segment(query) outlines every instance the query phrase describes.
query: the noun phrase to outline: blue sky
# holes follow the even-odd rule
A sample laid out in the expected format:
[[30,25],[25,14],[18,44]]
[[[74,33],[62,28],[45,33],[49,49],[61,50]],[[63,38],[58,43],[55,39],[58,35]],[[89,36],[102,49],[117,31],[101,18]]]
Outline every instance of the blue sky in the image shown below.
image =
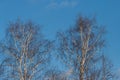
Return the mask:
[[112,61],[116,70],[120,70],[120,61],[119,63],[120,57],[120,20],[119,22],[120,16],[120,0],[0,0],[0,38],[1,40],[4,36],[4,32],[6,28],[8,25],[9,21],[14,21],[18,18],[19,18],[24,21],[31,20],[36,23],[41,24],[39,25],[43,26],[43,30],[45,31],[45,35],[50,38],[52,38],[54,37],[56,32],[62,30],[68,29],[69,27],[74,25],[78,15],[89,16],[87,17],[96,16],[96,19],[99,25],[103,25],[106,26],[107,31],[106,38],[106,42],[107,46],[105,49],[105,53]]

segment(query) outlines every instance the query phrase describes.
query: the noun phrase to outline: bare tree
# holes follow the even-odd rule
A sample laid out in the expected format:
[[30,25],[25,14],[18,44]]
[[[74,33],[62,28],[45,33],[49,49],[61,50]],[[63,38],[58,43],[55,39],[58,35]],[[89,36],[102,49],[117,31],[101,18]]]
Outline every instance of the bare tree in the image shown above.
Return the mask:
[[[103,27],[99,27],[97,23],[96,23],[94,19],[89,20],[91,19],[84,17],[79,17],[79,19],[78,19],[76,24],[75,27],[72,28],[66,32],[59,32],[57,36],[58,36],[58,45],[56,45],[60,47],[58,47],[58,51],[60,54],[61,60],[65,62],[65,65],[66,63],[68,67],[73,67],[74,69],[73,73],[75,77],[75,80],[93,80],[95,79],[90,79],[91,73],[93,77],[93,74],[97,76],[98,75],[99,75],[99,69],[95,69],[95,65],[96,63],[99,59],[99,57],[97,57],[97,53],[98,55],[101,51],[101,50],[104,46],[104,37],[103,35],[105,31]],[[93,68],[95,73],[97,71],[98,71],[98,74],[93,73]],[[96,80],[98,80],[97,78]]]
[[4,66],[4,73],[2,77],[4,77],[1,79],[13,80],[11,79],[20,80],[40,80],[40,77],[45,64],[48,57],[48,55],[47,55],[50,51],[52,44],[51,46],[51,42],[45,39],[44,38],[41,32],[40,27],[39,25],[36,25],[31,22],[22,23],[22,22],[18,20],[19,21],[13,22],[15,23],[10,23],[8,28],[6,32],[6,36],[4,42],[1,42],[1,48],[2,52],[1,53],[3,56],[5,61],[3,62],[5,63],[1,65]]
[[87,80],[114,80],[115,78],[115,76],[112,63],[111,62],[107,57],[104,56],[106,55],[100,55],[98,58],[94,59],[92,63],[93,65],[93,66],[85,72],[87,73],[86,76],[87,76],[86,79]]
[[102,56],[102,67],[101,68],[102,80],[112,80],[115,76],[113,73],[112,68],[113,66],[109,59],[107,59],[103,54]]

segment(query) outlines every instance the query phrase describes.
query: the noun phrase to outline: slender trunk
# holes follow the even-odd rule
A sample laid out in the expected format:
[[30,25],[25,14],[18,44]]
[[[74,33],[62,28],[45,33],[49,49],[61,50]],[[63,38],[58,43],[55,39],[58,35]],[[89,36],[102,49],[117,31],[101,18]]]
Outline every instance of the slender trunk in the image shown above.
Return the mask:
[[84,69],[85,57],[85,49],[82,49],[82,56],[80,64],[80,80],[84,80]]

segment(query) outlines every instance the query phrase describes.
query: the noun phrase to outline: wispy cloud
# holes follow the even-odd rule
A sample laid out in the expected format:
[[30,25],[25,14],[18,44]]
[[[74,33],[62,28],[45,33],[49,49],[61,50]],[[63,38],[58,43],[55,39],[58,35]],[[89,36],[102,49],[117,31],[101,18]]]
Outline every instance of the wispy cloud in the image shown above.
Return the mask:
[[74,1],[61,0],[61,2],[59,2],[55,1],[57,2],[53,1],[47,5],[47,8],[59,8],[72,7],[70,8],[77,6],[78,4],[78,2],[74,0]]

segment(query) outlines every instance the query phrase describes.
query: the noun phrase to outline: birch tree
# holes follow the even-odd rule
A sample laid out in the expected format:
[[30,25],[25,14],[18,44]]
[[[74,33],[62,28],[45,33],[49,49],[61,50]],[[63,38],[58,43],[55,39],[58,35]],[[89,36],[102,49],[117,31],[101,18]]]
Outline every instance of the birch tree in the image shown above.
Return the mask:
[[102,51],[101,50],[104,46],[104,37],[103,35],[105,30],[103,29],[105,28],[99,27],[99,26],[94,19],[90,19],[85,17],[79,17],[79,18],[76,22],[75,26],[69,29],[68,31],[64,32],[58,32],[58,46],[57,44],[58,48],[58,52],[60,56],[59,56],[62,61],[68,66],[66,67],[73,67],[73,73],[75,77],[75,80],[92,80],[87,78],[91,76],[90,75],[87,71],[89,71],[92,67],[93,69],[94,61],[98,59],[98,57],[96,57],[96,54],[98,54]]
[[1,50],[2,50],[1,54],[3,55],[4,59],[4,64],[1,65],[4,66],[4,74],[2,75],[2,79],[12,80],[40,80],[40,78],[43,68],[44,70],[44,65],[46,62],[48,57],[48,53],[50,53],[51,46],[51,42],[49,40],[45,39],[41,32],[41,28],[40,26],[35,24],[31,22],[26,22],[24,23],[18,20],[18,21],[10,23],[6,31],[5,41],[1,42]]

